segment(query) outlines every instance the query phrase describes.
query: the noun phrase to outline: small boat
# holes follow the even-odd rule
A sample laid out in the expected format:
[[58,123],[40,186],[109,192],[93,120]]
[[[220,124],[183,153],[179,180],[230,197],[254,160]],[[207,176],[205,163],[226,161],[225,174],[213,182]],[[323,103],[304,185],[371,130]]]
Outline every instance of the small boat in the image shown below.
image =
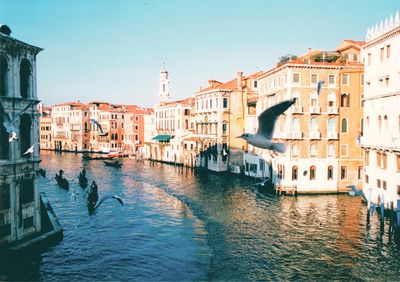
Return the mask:
[[81,187],[82,188],[86,188],[88,185],[88,180],[85,175],[84,176],[81,172],[79,176],[78,175],[79,184]]
[[89,213],[93,213],[98,200],[98,193],[89,193],[87,200],[87,206]]
[[110,156],[96,157],[92,157],[88,155],[83,155],[82,158],[84,160],[108,160],[116,158],[114,156]]
[[104,163],[106,166],[110,166],[118,168],[119,168],[123,165],[117,160],[115,161],[104,161]]
[[69,190],[69,183],[67,179],[62,177],[61,175],[58,175],[57,172],[55,178],[57,182],[60,187],[66,190]]

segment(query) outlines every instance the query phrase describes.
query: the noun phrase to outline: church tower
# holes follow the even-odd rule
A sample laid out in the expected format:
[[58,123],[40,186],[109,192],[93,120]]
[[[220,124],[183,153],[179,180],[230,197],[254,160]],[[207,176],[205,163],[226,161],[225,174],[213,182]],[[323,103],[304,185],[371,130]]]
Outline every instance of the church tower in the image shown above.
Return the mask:
[[168,70],[166,69],[165,62],[160,72],[159,91],[159,103],[166,102],[168,102],[170,97],[169,94],[169,85]]

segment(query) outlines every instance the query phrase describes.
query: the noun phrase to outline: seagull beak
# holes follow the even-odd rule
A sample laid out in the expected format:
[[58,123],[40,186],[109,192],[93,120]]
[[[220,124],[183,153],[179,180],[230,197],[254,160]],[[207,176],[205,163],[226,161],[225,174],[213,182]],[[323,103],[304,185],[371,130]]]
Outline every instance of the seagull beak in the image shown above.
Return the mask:
[[242,134],[241,136],[237,136],[236,138],[242,138]]

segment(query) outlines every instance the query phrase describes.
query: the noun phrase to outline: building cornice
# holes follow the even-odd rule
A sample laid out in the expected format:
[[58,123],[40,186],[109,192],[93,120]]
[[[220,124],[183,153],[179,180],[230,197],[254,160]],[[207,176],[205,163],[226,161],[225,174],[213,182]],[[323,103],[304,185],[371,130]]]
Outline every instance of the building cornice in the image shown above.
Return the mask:
[[36,46],[25,43],[10,36],[5,35],[1,33],[0,34],[0,49],[13,54],[16,53],[23,51],[27,51],[35,55],[39,53],[39,52],[43,50],[43,48],[37,47]]
[[398,92],[394,92],[386,94],[378,95],[373,97],[365,98],[364,97],[364,101],[373,100],[379,99],[392,97],[395,96],[400,96],[400,91],[396,91]]
[[381,35],[370,41],[363,46],[363,50],[364,49],[370,48],[374,46],[382,43],[400,34],[400,26],[392,30]]

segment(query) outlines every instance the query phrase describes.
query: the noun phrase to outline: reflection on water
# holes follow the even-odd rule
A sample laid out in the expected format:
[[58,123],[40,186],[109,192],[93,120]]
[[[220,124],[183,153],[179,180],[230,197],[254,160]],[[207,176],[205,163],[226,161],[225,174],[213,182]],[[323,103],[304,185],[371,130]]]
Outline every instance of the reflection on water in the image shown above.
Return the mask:
[[[0,274],[10,279],[75,280],[246,280],[367,280],[372,279],[397,280],[400,269],[399,247],[394,240],[387,235],[388,223],[382,233],[376,217],[372,219],[371,228],[366,227],[366,207],[362,205],[360,198],[332,195],[319,196],[279,197],[254,187],[252,180],[234,177],[228,174],[195,173],[168,165],[141,163],[126,159],[121,169],[105,167],[101,161],[82,161],[79,155],[68,154],[59,156],[49,153],[42,156],[42,167],[46,169],[49,177],[62,167],[67,178],[73,180],[71,187],[79,192],[77,204],[71,199],[67,192],[57,187],[54,180],[50,178],[41,180],[42,189],[46,192],[64,228],[64,239],[62,243],[24,260],[11,263],[12,267],[0,267]],[[77,182],[77,175],[84,166],[90,182],[94,178],[99,185],[99,193],[120,194],[126,204],[122,207],[115,201],[106,201],[94,215],[88,215],[82,191]],[[22,274],[17,267],[28,269],[30,273]]]

